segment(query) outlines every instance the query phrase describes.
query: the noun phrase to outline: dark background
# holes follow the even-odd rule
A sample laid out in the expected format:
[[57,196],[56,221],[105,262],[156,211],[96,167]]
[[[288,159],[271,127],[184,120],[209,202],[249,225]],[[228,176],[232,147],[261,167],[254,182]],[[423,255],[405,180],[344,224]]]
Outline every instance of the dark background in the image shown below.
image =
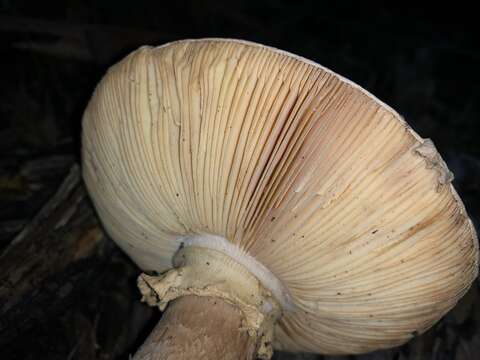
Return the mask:
[[[140,45],[156,45],[182,38],[217,37],[241,38],[280,48],[309,58],[356,82],[399,111],[422,137],[432,138],[456,177],[455,184],[477,228],[480,220],[480,143],[479,139],[480,93],[480,58],[479,39],[475,33],[478,22],[476,11],[451,2],[423,8],[388,5],[383,2],[335,2],[270,0],[204,1],[82,1],[78,0],[50,1],[0,0],[0,252],[7,248],[12,240],[55,192],[71,165],[79,160],[81,116],[94,87],[109,66]],[[66,305],[53,311],[31,306],[38,316],[16,336],[0,343],[0,359],[128,359],[159,317],[159,313],[140,304],[135,282],[139,270],[109,241],[88,260],[89,272],[83,273],[84,281],[77,284]],[[477,281],[471,290],[455,309],[429,331],[400,348],[348,359],[480,359],[480,306]],[[322,359],[322,356],[296,356],[278,353],[276,359]],[[84,271],[86,264],[66,268],[71,276]]]

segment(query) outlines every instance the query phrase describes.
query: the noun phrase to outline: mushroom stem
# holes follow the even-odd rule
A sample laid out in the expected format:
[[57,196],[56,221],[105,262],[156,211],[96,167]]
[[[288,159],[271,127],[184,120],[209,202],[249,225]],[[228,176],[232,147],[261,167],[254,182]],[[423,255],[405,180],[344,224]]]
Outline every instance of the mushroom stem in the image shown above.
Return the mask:
[[255,358],[257,347],[256,340],[245,331],[242,325],[243,315],[239,309],[219,298],[188,295],[179,298],[171,302],[164,313],[161,319],[147,339],[134,356],[133,360],[188,359],[205,359],[250,360]]

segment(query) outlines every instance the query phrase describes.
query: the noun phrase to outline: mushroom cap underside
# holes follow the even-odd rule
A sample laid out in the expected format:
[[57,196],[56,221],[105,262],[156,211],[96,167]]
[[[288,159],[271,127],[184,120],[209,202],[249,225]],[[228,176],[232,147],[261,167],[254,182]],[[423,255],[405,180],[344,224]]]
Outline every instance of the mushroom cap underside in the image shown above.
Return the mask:
[[261,45],[237,40],[205,39],[180,41],[154,48],[142,47],[111,68],[96,89],[83,118],[83,174],[98,213],[110,235],[141,268],[161,272],[169,269],[184,234],[212,234],[224,237],[267,267],[288,288],[296,308],[285,313],[276,326],[276,347],[285,350],[336,354],[364,352],[398,345],[427,329],[450,309],[467,290],[478,272],[478,242],[471,222],[451,183],[451,174],[430,140],[421,139],[397,113],[357,85],[306,59]]

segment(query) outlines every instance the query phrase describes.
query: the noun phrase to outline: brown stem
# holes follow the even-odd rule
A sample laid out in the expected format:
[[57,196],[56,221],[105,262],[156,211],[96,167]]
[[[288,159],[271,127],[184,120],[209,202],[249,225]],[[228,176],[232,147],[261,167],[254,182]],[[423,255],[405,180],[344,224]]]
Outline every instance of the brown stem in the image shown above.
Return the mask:
[[237,308],[220,299],[211,297],[200,297],[192,295],[182,297],[174,301],[168,306],[161,319],[145,342],[134,356],[133,360],[167,360],[196,359],[205,360],[209,359],[242,360],[251,360],[255,358],[256,346],[254,339],[242,329],[242,315]]

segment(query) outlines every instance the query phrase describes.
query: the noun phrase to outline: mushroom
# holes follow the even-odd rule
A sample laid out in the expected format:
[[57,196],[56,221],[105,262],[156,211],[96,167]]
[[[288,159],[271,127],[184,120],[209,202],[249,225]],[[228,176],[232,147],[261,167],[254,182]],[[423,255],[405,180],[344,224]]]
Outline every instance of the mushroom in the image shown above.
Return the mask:
[[83,174],[89,192],[104,227],[116,243],[146,272],[138,278],[144,302],[167,311],[133,359],[235,359],[270,358],[273,348],[287,351],[332,354],[355,354],[397,346],[428,329],[458,302],[478,274],[478,239],[463,204],[451,184],[452,176],[430,139],[423,139],[413,131],[398,113],[354,83],[309,60],[279,50],[246,41],[223,39],[180,40],[158,47],[141,47],[111,68],[94,91],[83,118]]

